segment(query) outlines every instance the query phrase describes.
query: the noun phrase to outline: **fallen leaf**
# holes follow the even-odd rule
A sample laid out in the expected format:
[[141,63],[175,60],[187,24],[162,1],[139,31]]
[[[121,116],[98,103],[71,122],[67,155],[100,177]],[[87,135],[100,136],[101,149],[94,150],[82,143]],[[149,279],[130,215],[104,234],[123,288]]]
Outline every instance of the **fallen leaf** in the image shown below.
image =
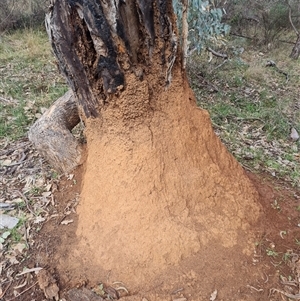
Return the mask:
[[22,253],[25,248],[26,250],[26,245],[23,243],[19,243],[15,245],[14,248],[15,252],[16,250],[21,254]]
[[43,192],[42,195],[44,197],[48,197],[53,193],[50,191],[46,191],[48,192]]
[[12,160],[8,159],[7,159],[1,162],[2,167],[3,166],[7,166],[11,164],[12,162]]
[[69,174],[67,178],[68,180],[72,180],[74,176],[74,174]]
[[52,186],[51,182],[50,184],[48,184],[45,188],[45,189],[47,192],[50,191],[50,190]]
[[217,290],[213,290],[215,291],[211,294],[210,301],[212,301],[216,300],[218,292]]
[[41,217],[42,216],[37,216],[35,220],[34,219],[34,224],[37,224],[42,222],[45,221],[45,218]]

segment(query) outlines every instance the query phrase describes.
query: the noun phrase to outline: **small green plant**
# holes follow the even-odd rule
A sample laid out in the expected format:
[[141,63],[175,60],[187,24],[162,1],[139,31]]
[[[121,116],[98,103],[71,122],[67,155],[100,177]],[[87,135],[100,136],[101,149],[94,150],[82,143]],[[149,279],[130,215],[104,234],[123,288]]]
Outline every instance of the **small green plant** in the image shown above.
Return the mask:
[[279,253],[274,250],[275,249],[268,248],[266,251],[267,256],[273,257],[274,258],[278,257]]
[[286,251],[288,252],[284,253],[282,259],[285,261],[283,262],[288,262],[292,257],[292,255],[290,251]]
[[31,188],[30,193],[31,194],[35,196],[41,195],[42,191],[43,193],[43,188],[34,186],[34,187]]
[[10,237],[13,243],[17,243],[21,241],[22,239],[22,235],[19,230],[20,225],[19,227],[18,224],[16,227],[11,230],[11,232]]

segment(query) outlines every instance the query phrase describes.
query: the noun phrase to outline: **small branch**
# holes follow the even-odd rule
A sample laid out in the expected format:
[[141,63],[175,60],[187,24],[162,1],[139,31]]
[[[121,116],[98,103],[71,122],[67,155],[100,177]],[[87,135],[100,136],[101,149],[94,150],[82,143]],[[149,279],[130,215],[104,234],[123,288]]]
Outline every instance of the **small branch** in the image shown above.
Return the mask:
[[274,67],[276,71],[282,74],[286,77],[286,83],[289,79],[289,77],[288,73],[285,72],[277,67],[275,62],[271,60],[268,60],[266,66],[267,67]]
[[213,93],[214,92],[219,92],[219,91],[218,87],[217,87],[209,81],[202,76],[201,76],[191,69],[190,68],[191,73],[200,81],[201,81],[206,85],[211,87]]
[[227,62],[228,62],[228,59],[225,59],[224,61],[213,69],[213,71],[221,67]]
[[220,57],[224,59],[228,59],[228,55],[226,54],[221,53],[216,51],[209,47],[207,47],[207,51],[211,52],[212,54],[218,57]]
[[291,6],[288,0],[287,1],[287,3],[289,7],[289,19],[290,23],[293,28],[293,29],[298,36],[299,34],[299,32],[296,28],[292,20],[292,13]]
[[36,215],[37,214],[33,212],[29,205],[29,201],[25,195],[21,192],[19,190],[15,191],[23,198],[26,204],[26,206],[30,213],[31,212],[35,217]]
[[[246,36],[234,33],[230,33],[230,35],[243,38],[251,40],[253,40],[253,38],[251,37]],[[283,40],[281,40],[279,38],[278,42],[287,43],[287,44],[291,44],[295,45],[295,42]]]
[[254,290],[258,292],[263,292],[263,289],[258,289],[250,285],[247,285],[248,288],[249,286],[249,288]]
[[295,299],[299,300],[300,298],[300,293],[295,295],[288,293],[278,289],[272,288],[270,291],[270,293],[278,292],[291,299]]
[[22,164],[26,157],[26,153],[25,155],[24,151],[20,160],[18,162],[14,163],[11,164],[6,166],[6,167],[10,167],[15,166]]
[[13,281],[10,281],[10,282],[0,296],[0,299],[2,299],[11,285]]
[[36,282],[25,290],[23,291],[13,298],[6,301],[12,301],[16,299],[23,294],[35,286],[38,282],[39,281]]
[[295,45],[295,42],[288,41],[282,40],[277,40],[280,42],[284,43],[291,44]]
[[183,9],[182,12],[182,66],[184,70],[186,67],[187,56],[188,50],[188,24],[187,20],[188,14],[188,0],[182,0]]
[[30,246],[28,240],[28,236],[27,231],[26,222],[24,223],[25,233],[25,239],[26,245],[28,250],[30,250]]
[[230,35],[234,36],[248,39],[253,40],[253,38],[251,37],[246,36],[239,34],[234,33],[230,33]]
[[0,101],[3,101],[9,103],[15,103],[18,101],[14,100],[10,100],[2,97],[0,97]]

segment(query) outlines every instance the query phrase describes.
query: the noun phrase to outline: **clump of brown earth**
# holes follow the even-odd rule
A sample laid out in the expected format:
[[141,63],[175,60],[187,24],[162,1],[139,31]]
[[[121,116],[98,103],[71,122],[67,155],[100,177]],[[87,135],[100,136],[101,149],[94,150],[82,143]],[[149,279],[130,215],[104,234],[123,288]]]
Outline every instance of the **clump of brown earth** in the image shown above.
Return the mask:
[[[229,153],[213,132],[209,116],[206,111],[196,108],[194,99],[189,89],[183,84],[184,80],[174,80],[170,88],[157,93],[149,89],[146,81],[138,82],[134,76],[128,78],[127,89],[118,97],[114,97],[101,112],[101,118],[87,121],[87,133],[88,149],[78,214],[77,242],[71,249],[67,257],[61,258],[60,264],[71,272],[73,280],[84,277],[94,284],[105,279],[111,282],[122,281],[132,291],[146,291],[159,285],[161,289],[175,287],[183,282],[211,290],[217,282],[226,287],[223,277],[218,280],[218,270],[226,270],[227,279],[234,278],[238,286],[242,279],[241,275],[236,273],[236,265],[244,264],[238,258],[243,260],[254,252],[254,236],[251,228],[257,221],[260,215],[260,207],[257,202],[258,194],[241,167]],[[239,254],[237,258],[231,254]]]

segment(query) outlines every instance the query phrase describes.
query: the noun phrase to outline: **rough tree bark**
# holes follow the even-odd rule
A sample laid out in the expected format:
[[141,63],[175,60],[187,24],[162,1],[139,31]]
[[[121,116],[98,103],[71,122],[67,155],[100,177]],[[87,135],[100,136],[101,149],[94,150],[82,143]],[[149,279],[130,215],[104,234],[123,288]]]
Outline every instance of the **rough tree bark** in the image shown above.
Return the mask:
[[57,100],[37,121],[29,130],[28,137],[40,154],[57,170],[61,172],[66,172],[71,170],[80,163],[81,157],[82,147],[72,134],[71,131],[80,121],[77,104],[71,91],[69,91]]
[[[201,278],[201,266],[196,267],[194,260],[214,265],[215,260],[209,246],[214,243],[214,248],[224,257],[232,255],[233,250],[250,254],[253,236],[251,225],[256,222],[260,214],[260,208],[257,202],[258,194],[242,169],[236,161],[227,151],[213,131],[208,113],[196,107],[195,99],[189,87],[182,65],[182,54],[178,46],[178,35],[171,0],[105,0],[54,0],[47,18],[47,28],[53,50],[76,98],[81,116],[86,126],[87,150],[80,204],[78,208],[79,216],[76,245],[72,245],[65,258],[57,258],[58,271],[66,271],[75,279],[85,274],[92,284],[109,274],[115,279],[126,282],[133,290],[142,287],[147,290],[153,279],[158,281],[163,272],[171,267],[178,268],[183,258],[188,266],[193,266],[197,277]],[[175,269],[169,278],[174,284],[183,266],[178,274]],[[230,263],[227,267],[230,275]]]

